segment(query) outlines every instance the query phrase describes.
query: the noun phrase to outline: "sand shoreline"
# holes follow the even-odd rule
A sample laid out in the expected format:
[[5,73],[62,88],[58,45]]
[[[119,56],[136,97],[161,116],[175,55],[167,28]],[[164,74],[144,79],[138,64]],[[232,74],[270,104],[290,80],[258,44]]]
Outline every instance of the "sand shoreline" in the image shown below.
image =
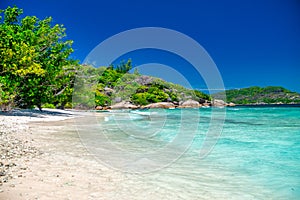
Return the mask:
[[0,115],[0,119],[1,127],[0,131],[2,156],[0,162],[2,173],[0,185],[0,199],[70,199],[101,199],[105,196],[111,196],[117,186],[113,180],[122,178],[122,174],[114,171],[95,161],[89,154],[81,143],[79,137],[75,134],[72,119],[75,117],[82,117],[86,113],[82,112],[51,110],[46,110],[42,113],[34,111],[21,110]]

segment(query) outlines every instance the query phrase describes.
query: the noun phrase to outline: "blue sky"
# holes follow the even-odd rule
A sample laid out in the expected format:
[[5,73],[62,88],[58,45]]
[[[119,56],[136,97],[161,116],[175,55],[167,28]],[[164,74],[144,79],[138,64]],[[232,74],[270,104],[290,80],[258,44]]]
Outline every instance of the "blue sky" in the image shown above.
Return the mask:
[[[4,9],[9,5],[16,5],[24,10],[24,15],[34,15],[41,19],[51,15],[54,19],[54,23],[64,24],[67,29],[68,39],[74,40],[74,52],[72,57],[82,61],[94,47],[107,38],[125,30],[141,27],[162,27],[172,29],[184,33],[195,40],[204,47],[216,64],[222,76],[226,89],[254,86],[280,85],[300,93],[300,2],[296,0],[232,0],[220,1],[214,0],[210,1],[206,0],[144,0],[111,1],[93,0],[78,1],[62,0],[1,0],[0,8]],[[184,61],[175,58],[164,53],[160,54],[156,51],[145,51],[143,57],[143,51],[128,55],[133,61],[134,66],[149,62],[158,62],[169,65],[173,68],[183,71],[194,88],[203,88],[203,81],[185,66]]]

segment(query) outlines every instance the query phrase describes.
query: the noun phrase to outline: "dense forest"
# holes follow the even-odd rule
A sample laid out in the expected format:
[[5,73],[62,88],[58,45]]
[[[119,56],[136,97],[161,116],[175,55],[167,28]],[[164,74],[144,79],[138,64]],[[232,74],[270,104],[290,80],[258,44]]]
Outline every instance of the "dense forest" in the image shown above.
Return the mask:
[[[66,30],[63,25],[57,24],[53,25],[53,21],[51,17],[41,20],[34,16],[29,16],[21,17],[23,10],[16,7],[9,7],[5,10],[0,10],[0,103],[2,110],[9,110],[15,107],[22,108],[29,108],[38,107],[41,111],[42,107],[59,108],[86,107],[91,108],[91,106],[107,106],[120,101],[128,101],[138,105],[144,105],[157,102],[171,102],[182,101],[188,99],[193,99],[201,102],[205,100],[210,100],[211,97],[199,91],[190,90],[178,85],[166,82],[157,78],[140,75],[136,69],[133,73],[128,73],[132,68],[131,60],[125,61],[116,66],[111,65],[107,67],[96,68],[79,64],[79,61],[70,59],[70,56],[73,51],[71,40],[65,40]],[[85,77],[84,80],[78,77]],[[75,77],[77,82],[75,86]]]

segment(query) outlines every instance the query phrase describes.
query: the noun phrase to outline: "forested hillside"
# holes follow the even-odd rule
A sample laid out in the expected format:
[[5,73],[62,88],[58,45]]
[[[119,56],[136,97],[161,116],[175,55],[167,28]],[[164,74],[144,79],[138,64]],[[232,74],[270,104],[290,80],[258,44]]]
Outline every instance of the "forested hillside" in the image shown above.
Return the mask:
[[[81,72],[82,73],[81,77],[95,77],[95,78],[76,80],[83,83],[78,83],[80,88],[77,88],[75,93],[76,99],[75,104],[82,104],[81,106],[86,107],[84,106],[90,107],[91,105],[100,106],[109,106],[122,101],[130,102],[135,105],[146,105],[151,103],[164,102],[172,102],[176,104],[183,101],[190,99],[194,100],[200,103],[211,100],[210,96],[199,91],[187,89],[180,85],[167,82],[159,78],[142,75],[136,70],[132,73],[128,73],[132,68],[131,59],[126,62],[121,62],[119,65],[106,67],[94,68],[90,66],[83,66]],[[87,94],[86,94],[90,89],[94,90],[89,95],[95,95],[95,102],[92,102],[93,97],[86,98]],[[75,107],[80,105],[74,105]]]
[[[273,104],[280,103],[287,104],[300,103],[300,94],[291,91],[282,87],[276,86],[269,86],[264,88],[260,87],[252,87],[240,89],[231,90],[227,90],[226,93],[227,102],[232,102],[236,104]],[[218,96],[223,93],[218,93],[213,95],[214,98],[218,98]]]

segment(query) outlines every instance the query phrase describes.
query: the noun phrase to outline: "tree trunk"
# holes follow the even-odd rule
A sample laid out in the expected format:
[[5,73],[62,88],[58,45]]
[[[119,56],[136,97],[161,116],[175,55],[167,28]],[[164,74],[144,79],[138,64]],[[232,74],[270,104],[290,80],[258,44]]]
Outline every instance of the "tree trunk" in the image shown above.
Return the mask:
[[42,112],[42,108],[41,104],[38,104],[37,106],[40,112]]

